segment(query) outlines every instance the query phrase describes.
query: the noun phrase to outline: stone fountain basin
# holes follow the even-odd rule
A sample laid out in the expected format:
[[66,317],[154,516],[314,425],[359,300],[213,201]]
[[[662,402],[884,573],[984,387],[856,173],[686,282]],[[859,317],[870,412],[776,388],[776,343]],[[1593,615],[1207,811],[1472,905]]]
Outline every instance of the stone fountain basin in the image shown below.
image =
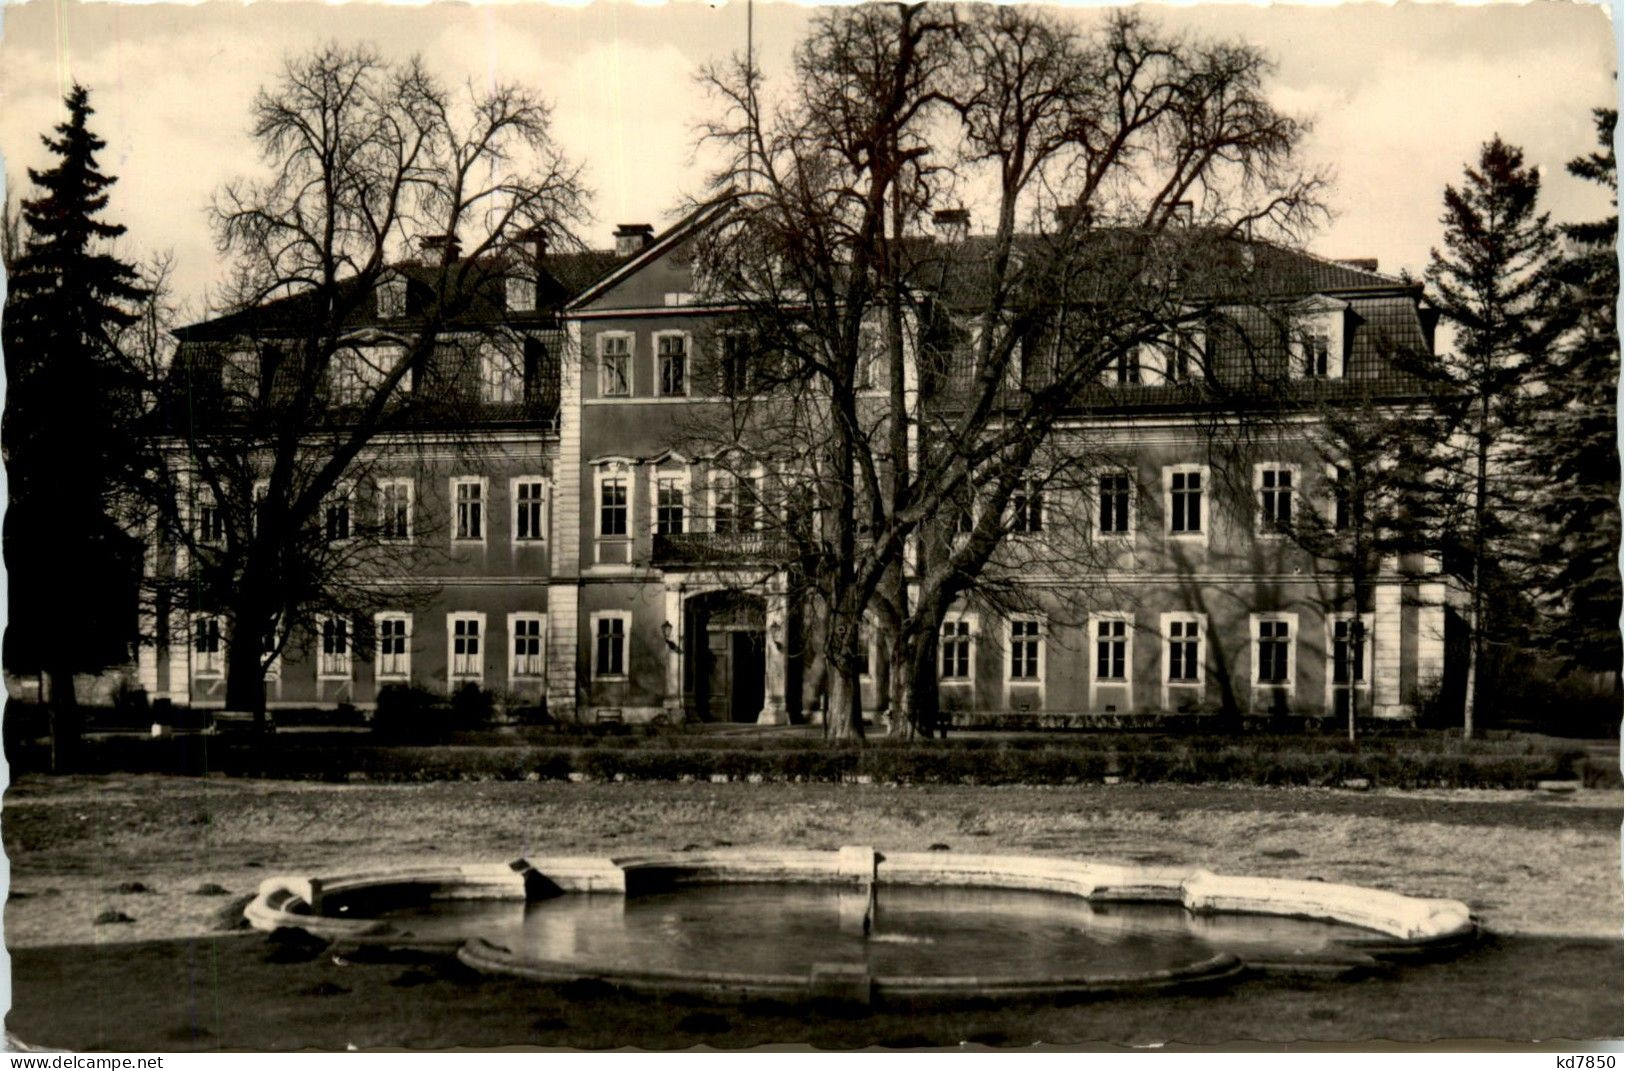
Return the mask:
[[[1387,959],[1447,951],[1474,938],[1477,926],[1464,903],[1326,882],[1216,875],[1201,869],[1117,865],[1046,857],[877,852],[864,845],[834,851],[753,849],[591,856],[535,856],[504,863],[391,868],[360,873],[268,878],[244,914],[260,930],[297,929],[343,945],[402,947],[453,954],[476,970],[553,982],[593,978],[634,992],[682,992],[718,999],[837,999],[935,1002],[982,998],[1039,998],[1148,990],[1228,980],[1250,970],[1343,974],[1371,968]],[[944,890],[1002,890],[1049,894],[1063,910],[1078,905],[1164,905],[1196,923],[1219,916],[1260,916],[1338,924],[1331,936],[1297,948],[1263,943],[1216,949],[1180,962],[1115,970],[1094,962],[1074,969],[1049,957],[1032,974],[988,969],[973,956],[954,961],[946,970],[891,972],[834,955],[795,970],[694,968],[633,961],[601,961],[580,949],[545,952],[499,936],[416,926],[400,912],[427,909],[440,902],[494,900],[533,902],[582,896],[568,905],[663,896],[694,886],[835,887],[842,928],[864,925],[867,890]],[[773,910],[773,891],[764,889],[759,910]],[[446,910],[480,911],[479,904]]]

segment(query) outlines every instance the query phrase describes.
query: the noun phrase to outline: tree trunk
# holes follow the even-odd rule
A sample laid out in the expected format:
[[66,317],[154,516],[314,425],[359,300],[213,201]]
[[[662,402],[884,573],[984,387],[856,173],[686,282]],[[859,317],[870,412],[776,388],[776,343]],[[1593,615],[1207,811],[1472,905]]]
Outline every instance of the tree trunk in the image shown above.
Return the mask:
[[72,770],[78,759],[82,734],[81,714],[74,688],[74,675],[70,666],[58,665],[46,670],[49,692],[48,712],[51,747],[51,767],[53,774]]
[[831,740],[863,740],[864,735],[861,717],[861,690],[855,668],[851,666],[839,666],[832,663],[830,667],[829,706],[825,723],[825,736]]
[[[911,647],[905,684],[905,692],[910,722],[917,733],[927,739],[933,738],[940,726],[940,701],[937,669],[940,647],[939,626],[920,632]],[[945,726],[941,735],[946,738]]]

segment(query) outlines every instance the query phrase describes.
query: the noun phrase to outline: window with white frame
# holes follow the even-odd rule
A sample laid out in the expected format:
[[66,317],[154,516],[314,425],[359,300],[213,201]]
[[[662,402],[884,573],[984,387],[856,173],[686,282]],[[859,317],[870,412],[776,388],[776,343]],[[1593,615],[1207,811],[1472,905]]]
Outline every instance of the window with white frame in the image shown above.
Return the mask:
[[522,476],[514,480],[512,493],[514,514],[514,539],[518,542],[534,542],[544,540],[547,536],[547,518],[548,486],[547,481],[540,477]]
[[520,356],[511,346],[488,342],[481,345],[479,351],[481,394],[482,403],[503,404],[522,401],[524,393],[524,375]]
[[230,350],[223,356],[221,367],[221,386],[224,403],[228,408],[247,409],[258,399],[260,383],[258,354],[251,349]]
[[346,347],[333,355],[329,369],[329,400],[334,406],[349,407],[361,405],[368,397],[367,383],[362,371],[363,360],[354,348]]
[[1295,467],[1278,463],[1266,463],[1255,466],[1255,486],[1257,498],[1258,533],[1272,535],[1285,533],[1291,529],[1294,504]]
[[1103,616],[1096,619],[1096,649],[1095,676],[1098,681],[1126,681],[1128,677],[1130,629],[1128,620],[1122,617],[1109,617]]
[[529,312],[536,310],[537,288],[535,279],[527,275],[512,275],[507,277],[505,284],[505,304],[509,311]]
[[1014,619],[1009,622],[1009,679],[1013,681],[1036,681],[1041,679],[1042,638],[1039,621],[1032,619]]
[[941,653],[940,680],[965,682],[972,678],[975,664],[974,650],[975,632],[975,620],[967,616],[954,617],[950,615],[942,624],[940,643]]
[[483,542],[485,537],[484,512],[484,479],[477,477],[454,477],[451,481],[453,507],[454,511],[452,537],[455,542]]
[[270,481],[266,479],[258,479],[253,482],[252,491],[251,534],[258,536],[269,499]]
[[1204,333],[1195,327],[1180,327],[1170,331],[1160,345],[1162,360],[1162,372],[1164,381],[1171,384],[1185,383],[1200,375],[1205,344]]
[[226,522],[225,513],[209,492],[199,494],[196,504],[197,521],[196,528],[196,537],[199,544],[212,545],[220,545],[226,541]]
[[221,618],[213,616],[199,616],[193,619],[193,675],[199,677],[219,677],[223,673],[224,655]]
[[1133,534],[1132,498],[1133,487],[1130,474],[1126,472],[1102,473],[1098,479],[1098,532],[1103,535],[1120,536]]
[[854,388],[858,390],[869,390],[880,389],[885,386],[884,371],[887,367],[888,347],[885,330],[877,320],[866,320],[860,327],[857,363],[855,371]]
[[1181,536],[1203,534],[1205,529],[1206,505],[1204,494],[1205,469],[1197,466],[1180,466],[1165,469],[1167,496],[1168,528],[1170,534]]
[[350,623],[345,617],[327,616],[319,619],[318,626],[319,637],[318,676],[324,679],[350,679],[352,670],[352,648]]
[[1330,498],[1330,518],[1333,529],[1340,532],[1346,531],[1351,527],[1353,519],[1353,497],[1349,470],[1340,466],[1329,466],[1327,476]]
[[602,472],[598,479],[598,535],[603,538],[625,538],[628,534],[628,526],[630,479],[625,468],[614,468]]
[[378,481],[379,526],[380,538],[386,540],[399,541],[410,540],[412,533],[412,516],[414,492],[414,481],[409,478],[390,478]]
[[677,397],[686,396],[688,392],[688,340],[686,335],[674,333],[656,335],[657,365],[657,380],[659,395],[665,397]]
[[545,676],[545,616],[537,613],[516,613],[509,616],[511,645],[510,678],[539,678]]
[[739,397],[747,394],[751,391],[752,371],[751,365],[754,347],[753,338],[749,333],[741,331],[729,331],[722,334],[719,340],[719,385],[725,397]]
[[1119,352],[1108,371],[1108,382],[1121,386],[1126,385],[1137,385],[1141,383],[1141,347],[1131,346]]
[[715,471],[712,478],[712,528],[716,534],[741,534],[755,531],[757,523],[757,477],[752,474],[738,474],[727,471]]
[[599,394],[603,397],[625,397],[631,395],[631,336],[627,334],[603,334],[598,337],[599,357]]
[[657,473],[655,480],[656,520],[656,532],[663,535],[682,534],[685,530],[685,513],[687,478],[681,475],[661,475]]
[[407,309],[407,288],[406,281],[399,277],[389,277],[379,283],[375,292],[376,312],[379,319],[384,320],[396,319],[405,316]]
[[1283,614],[1252,615],[1252,627],[1254,639],[1254,679],[1256,684],[1268,686],[1291,686],[1294,677],[1295,615]]
[[330,495],[324,507],[324,534],[328,542],[341,542],[349,539],[353,535],[351,514],[353,502],[353,489],[341,485]]
[[1035,534],[1043,531],[1044,497],[1044,488],[1040,481],[1022,481],[1012,495],[1011,502],[1012,514],[1011,531],[1017,534]]
[[1366,668],[1369,662],[1370,636],[1369,615],[1346,614],[1333,617],[1330,622],[1330,642],[1331,682],[1336,687],[1363,687],[1367,679]]
[[483,640],[485,615],[478,613],[455,613],[448,615],[448,678],[451,685],[469,682],[483,682],[485,670]]
[[1296,321],[1289,330],[1289,358],[1291,375],[1298,378],[1317,379],[1341,378],[1344,374],[1344,303],[1329,298],[1316,298],[1300,306]]
[[1202,678],[1203,652],[1203,632],[1199,618],[1174,615],[1165,618],[1164,626],[1166,650],[1166,679],[1171,683],[1198,683]]
[[598,679],[609,678],[621,678],[627,676],[627,634],[630,615],[618,612],[593,614],[594,651],[593,656],[593,676]]
[[387,612],[375,616],[376,647],[375,674],[379,680],[407,680],[411,675],[410,648],[411,614]]

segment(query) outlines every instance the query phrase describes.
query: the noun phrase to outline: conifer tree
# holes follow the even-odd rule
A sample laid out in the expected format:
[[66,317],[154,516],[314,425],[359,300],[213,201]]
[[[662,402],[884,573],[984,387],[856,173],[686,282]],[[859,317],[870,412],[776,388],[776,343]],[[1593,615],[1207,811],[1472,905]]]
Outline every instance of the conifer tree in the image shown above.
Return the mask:
[[1603,219],[1562,225],[1567,247],[1558,264],[1564,339],[1542,371],[1540,395],[1531,423],[1528,472],[1539,483],[1539,515],[1545,526],[1536,567],[1549,612],[1540,631],[1547,646],[1564,658],[1564,668],[1616,673],[1620,670],[1621,579],[1617,557],[1621,539],[1619,455],[1617,440],[1617,393],[1621,358],[1616,308],[1619,289],[1617,187],[1613,140],[1617,111],[1597,108],[1594,113],[1599,149],[1568,162],[1570,173],[1608,188],[1617,210]]
[[1553,316],[1555,231],[1538,206],[1541,182],[1538,170],[1525,164],[1522,151],[1496,137],[1482,147],[1476,166],[1467,167],[1461,187],[1445,187],[1444,248],[1434,248],[1426,276],[1441,312],[1454,325],[1455,345],[1440,353],[1441,403],[1451,434],[1441,439],[1434,459],[1435,477],[1428,489],[1429,516],[1445,570],[1467,589],[1469,650],[1463,709],[1463,735],[1471,736],[1485,694],[1486,655],[1492,636],[1506,632],[1512,623],[1488,619],[1486,611],[1497,588],[1515,589],[1519,580],[1509,571],[1523,553],[1515,544],[1524,527],[1519,517],[1529,505],[1516,471],[1520,417],[1527,403],[1528,385],[1546,358],[1556,324]]
[[10,495],[4,537],[11,603],[4,662],[14,671],[39,673],[48,681],[55,757],[64,760],[78,732],[73,673],[98,670],[127,659],[134,605],[129,542],[111,516],[118,469],[130,461],[132,382],[119,369],[117,334],[134,321],[131,307],[143,297],[136,270],[108,249],[125,229],[102,218],[114,178],[99,171],[96,155],[106,145],[87,125],[93,113],[85,87],[75,85],[65,100],[69,118],[41,139],[57,159],[50,169],[28,171],[38,196],[21,201],[22,242],[11,268],[3,339],[8,386],[3,440]]

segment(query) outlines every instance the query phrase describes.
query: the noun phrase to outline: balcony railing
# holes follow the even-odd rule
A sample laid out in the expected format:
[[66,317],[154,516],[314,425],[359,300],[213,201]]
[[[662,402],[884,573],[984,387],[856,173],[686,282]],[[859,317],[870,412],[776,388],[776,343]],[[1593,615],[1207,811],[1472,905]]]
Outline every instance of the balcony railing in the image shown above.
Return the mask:
[[653,544],[653,560],[655,565],[728,565],[777,564],[786,562],[795,554],[790,541],[771,534],[755,532],[736,533],[703,533],[655,534]]

